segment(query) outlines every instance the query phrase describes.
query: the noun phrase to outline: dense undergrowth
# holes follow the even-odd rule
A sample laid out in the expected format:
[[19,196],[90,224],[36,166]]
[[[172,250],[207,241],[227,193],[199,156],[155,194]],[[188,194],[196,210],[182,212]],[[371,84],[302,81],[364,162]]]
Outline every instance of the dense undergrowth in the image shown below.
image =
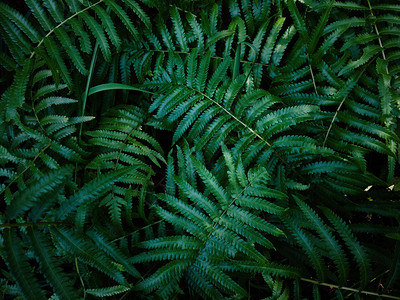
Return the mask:
[[0,105],[0,292],[3,299],[92,299],[97,297],[153,299],[353,299],[400,298],[400,195],[399,190],[400,42],[400,7],[395,0],[316,1],[312,0],[171,1],[161,0],[27,0],[0,2],[0,55],[2,91]]

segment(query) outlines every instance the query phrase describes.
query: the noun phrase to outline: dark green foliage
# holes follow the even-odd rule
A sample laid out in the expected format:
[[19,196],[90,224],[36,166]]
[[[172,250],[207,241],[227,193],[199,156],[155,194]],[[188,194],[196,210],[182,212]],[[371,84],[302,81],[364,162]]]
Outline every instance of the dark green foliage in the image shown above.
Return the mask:
[[1,267],[0,292],[4,299],[89,299],[97,297],[156,299],[317,299],[377,297],[400,299],[399,193],[400,37],[400,6],[393,0],[330,1],[262,0],[187,1],[119,0],[25,0],[26,5],[0,4],[0,58],[2,87],[0,105],[0,247]]

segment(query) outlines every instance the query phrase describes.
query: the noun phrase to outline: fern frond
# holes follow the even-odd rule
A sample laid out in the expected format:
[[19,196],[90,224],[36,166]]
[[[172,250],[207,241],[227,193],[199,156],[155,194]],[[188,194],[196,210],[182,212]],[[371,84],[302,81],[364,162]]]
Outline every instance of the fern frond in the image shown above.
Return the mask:
[[371,271],[371,267],[369,258],[365,250],[356,240],[350,229],[344,221],[337,216],[337,215],[327,208],[321,208],[324,213],[328,218],[335,228],[338,231],[353,255],[355,259],[360,270],[361,287],[365,287],[368,283],[370,277]]
[[128,283],[126,279],[118,269],[107,256],[106,256],[95,247],[87,240],[83,240],[81,236],[71,230],[64,228],[53,228],[51,231],[57,241],[63,249],[84,262],[88,264],[102,272],[120,284],[128,287]]
[[109,297],[123,293],[129,291],[129,288],[123,285],[115,285],[117,286],[106,287],[104,288],[88,289],[85,291],[89,294],[98,297]]
[[14,219],[18,217],[26,211],[36,205],[38,201],[42,200],[43,201],[42,197],[52,190],[56,189],[59,185],[63,183],[67,176],[70,176],[72,172],[72,167],[68,165],[60,169],[42,175],[41,179],[36,182],[32,185],[14,195],[14,198],[11,204],[7,209],[6,214],[10,220]]
[[72,87],[73,83],[72,82],[71,74],[68,69],[62,57],[60,50],[57,46],[55,42],[50,38],[44,40],[44,44],[46,48],[46,51],[51,59],[55,60],[54,61],[57,65],[58,69],[60,72],[61,77],[64,81],[69,87]]
[[215,178],[204,166],[198,159],[192,156],[191,159],[200,177],[209,190],[211,191],[216,198],[218,202],[219,202],[223,205],[228,205],[229,203],[228,197],[225,192],[222,188],[217,182]]
[[289,0],[287,3],[287,5],[295,26],[300,35],[304,42],[308,41],[307,36],[307,29],[305,25],[305,23],[296,5],[294,0]]
[[39,22],[40,26],[46,31],[50,31],[54,26],[53,24],[48,18],[45,12],[43,7],[41,5],[37,0],[26,0],[25,2],[32,12],[35,17]]
[[81,189],[69,199],[63,203],[61,205],[56,214],[56,218],[60,220],[64,220],[83,203],[86,204],[95,199],[106,192],[115,181],[126,174],[137,166],[133,167],[128,167],[117,170],[108,173],[96,178],[90,182]]
[[222,266],[222,268],[227,270],[234,271],[242,271],[244,270],[248,272],[260,272],[266,274],[270,274],[275,276],[279,276],[285,278],[297,278],[299,274],[297,269],[286,266],[273,263],[268,263],[264,266],[260,266],[260,265],[251,261],[242,261],[240,265],[232,263],[227,263]]
[[84,62],[78,50],[72,43],[70,39],[64,30],[58,29],[54,31],[61,44],[63,44],[67,52],[73,63],[77,69],[81,74],[86,75],[88,74],[88,70],[87,70]]
[[309,259],[310,259],[312,267],[316,270],[318,280],[323,282],[326,277],[327,269],[321,257],[321,255],[314,244],[310,240],[300,228],[286,217],[283,218],[284,222],[288,227],[294,238],[303,250]]
[[17,283],[19,288],[26,299],[46,299],[45,295],[40,287],[38,280],[34,277],[29,265],[28,258],[23,251],[21,241],[14,229],[5,229],[3,234],[4,240],[4,250],[6,257],[6,261]]
[[319,40],[323,32],[323,30],[327,23],[330,15],[331,9],[334,3],[335,2],[331,1],[327,4],[325,11],[321,16],[319,20],[316,28],[312,31],[311,38],[308,44],[307,45],[307,49],[309,53],[313,53],[315,50],[317,46]]
[[25,33],[32,42],[35,43],[39,42],[40,38],[40,36],[37,30],[22,16],[19,12],[3,3],[1,3],[0,6],[0,16],[1,14],[3,20],[7,18],[8,19],[16,25],[21,31]]
[[104,57],[106,61],[110,61],[111,55],[110,48],[106,37],[102,27],[101,26],[95,19],[86,12],[83,12],[81,15],[83,19],[92,33],[96,39]]
[[344,282],[347,278],[349,270],[349,267],[347,259],[342,249],[333,236],[330,229],[328,228],[311,208],[299,199],[295,198],[296,202],[309,221],[315,224],[315,228],[318,233],[321,237],[328,250],[338,269],[340,282]]
[[70,280],[62,271],[60,264],[54,256],[54,255],[50,250],[52,246],[47,238],[39,231],[35,230],[31,227],[32,228],[28,228],[28,233],[35,253],[47,279],[53,287],[57,295],[61,299],[66,299],[77,298],[78,296],[72,285]]
[[197,39],[197,47],[199,51],[203,51],[204,47],[205,47],[204,34],[203,29],[199,23],[197,21],[193,14],[189,13],[187,15],[186,13],[186,18],[189,24],[192,29],[193,33],[196,35]]
[[270,59],[273,52],[274,54],[274,47],[280,31],[282,28],[285,21],[285,18],[278,18],[276,22],[274,24],[272,28],[271,32],[266,41],[263,47],[260,57],[262,62],[266,64],[270,63]]
[[118,263],[119,263],[123,266],[124,270],[128,272],[130,274],[135,277],[141,277],[140,273],[139,273],[133,265],[131,265],[129,259],[116,247],[109,241],[104,238],[100,233],[93,231],[92,231],[88,233],[88,236],[92,239],[95,244],[110,256]]
[[140,282],[137,286],[138,289],[143,289],[149,291],[149,292],[167,285],[171,279],[171,278],[178,279],[182,277],[184,271],[192,264],[191,260],[182,260],[178,261],[172,261],[156,271],[151,277],[149,277],[144,281]]
[[2,258],[0,292],[4,297],[31,298],[128,297],[134,294],[150,299],[197,298],[201,299],[250,298],[282,299],[325,298],[334,295],[325,287],[332,286],[338,298],[385,293],[396,299],[399,278],[398,191],[400,53],[399,46],[400,7],[392,0],[341,1],[291,0],[190,1],[116,0],[24,0],[27,6],[0,4],[0,56],[2,92],[0,104],[0,195],[3,201],[0,216],[0,254]]
[[218,208],[206,197],[204,197],[204,195],[200,193],[192,186],[187,182],[181,179],[180,177],[174,176],[173,178],[175,182],[178,186],[186,195],[188,197],[195,203],[205,210],[210,216],[213,220],[214,219],[218,216]]
[[128,30],[132,35],[134,39],[138,39],[139,35],[139,34],[136,28],[133,24],[128,15],[123,8],[111,0],[105,0],[105,2],[110,9],[117,15],[124,24]]
[[178,11],[176,7],[172,7],[170,12],[172,21],[173,22],[175,35],[177,39],[180,46],[181,50],[186,52],[188,51],[187,40],[181,19]]
[[43,0],[44,4],[48,11],[55,21],[55,22],[59,23],[63,22],[64,18],[64,17],[57,3],[57,1],[53,0]]
[[94,9],[96,13],[101,20],[104,28],[107,33],[110,40],[112,44],[116,47],[117,51],[120,49],[121,44],[121,40],[116,30],[115,25],[112,20],[108,13],[102,8],[99,6],[95,6]]
[[22,106],[25,101],[25,95],[29,79],[29,75],[33,68],[33,62],[28,59],[23,62],[22,68],[18,69],[14,77],[13,83],[9,89],[9,93],[5,93],[2,95],[3,101],[6,101],[5,121],[16,120],[18,117],[17,109]]
[[35,109],[37,113],[54,105],[58,105],[67,104],[76,103],[79,101],[77,100],[65,97],[53,96],[52,97],[48,97],[40,100],[40,101],[35,107]]

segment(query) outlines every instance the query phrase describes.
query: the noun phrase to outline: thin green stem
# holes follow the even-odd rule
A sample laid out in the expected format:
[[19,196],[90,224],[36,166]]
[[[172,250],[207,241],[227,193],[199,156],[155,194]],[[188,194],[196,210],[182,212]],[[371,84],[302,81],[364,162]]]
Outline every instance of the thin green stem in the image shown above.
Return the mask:
[[[98,41],[95,46],[91,61],[88,78],[87,79],[85,91],[82,96],[82,107],[81,116],[84,116],[85,112],[86,105],[90,87],[90,85],[94,71],[96,62],[97,60],[99,45]],[[83,128],[83,123],[80,124],[79,135],[79,141],[81,138],[81,136]]]
[[400,300],[400,297],[388,295],[386,294],[379,294],[379,293],[362,290],[360,290],[353,288],[335,285],[336,284],[327,283],[323,283],[313,280],[305,278],[300,278],[301,281],[303,281],[322,286],[324,286],[341,290],[349,291],[361,294],[379,297],[384,298]]
[[83,299],[87,298],[86,297],[86,289],[82,276],[81,276],[79,268],[78,263],[77,257],[75,257],[75,264],[76,270],[82,286],[83,288],[83,294],[84,292]]
[[[380,46],[382,50],[381,51],[383,59],[386,60],[386,57],[382,41],[380,37],[380,34],[376,24],[374,24],[374,28],[375,32],[376,33],[378,37],[378,41]],[[370,10],[371,16],[374,16],[371,4],[370,5],[370,0],[367,0],[368,5]],[[389,74],[388,65],[387,67],[386,65],[386,72],[388,76]]]
[[[82,101],[81,116],[83,117],[85,113],[86,103],[87,103],[87,99],[89,92],[90,84],[94,71],[95,66],[97,59],[99,46],[98,42],[97,42],[94,49],[91,61],[88,77],[87,79],[85,91],[82,96]],[[80,142],[83,129],[83,122],[80,123],[78,139]],[[77,177],[78,163],[76,163],[75,168],[74,177],[74,181],[77,182]]]
[[[343,98],[335,112],[335,113],[331,121],[324,139],[322,147],[325,147],[327,140],[332,129],[334,123],[340,110],[343,105],[349,94],[348,92],[347,95]],[[364,73],[373,60],[370,60],[369,62],[363,69],[360,73],[355,80],[355,83],[359,82],[358,81]]]
[[0,224],[0,229],[5,228],[25,227],[34,226],[54,226],[61,225],[64,223],[56,222],[40,222],[34,223],[28,222],[26,223],[16,223]]
[[[251,64],[260,65],[265,67],[269,67],[271,65],[262,63],[249,61],[244,60],[240,60],[241,63],[247,64]],[[167,53],[172,52],[168,50],[164,50],[158,49],[157,50],[151,49],[145,49],[145,51],[152,52],[160,52]],[[181,51],[172,51],[173,53],[180,54],[188,55],[192,53],[191,52]],[[224,57],[216,56],[211,56],[209,57],[213,59],[224,60]],[[198,54],[198,56],[205,56],[202,54]],[[193,49],[188,49],[191,50]]]
[[318,95],[318,93],[315,79],[314,75],[310,61],[308,53],[307,54],[308,62],[309,66],[312,79],[314,88],[316,95]]
[[[74,18],[80,14],[86,11],[103,2],[105,1],[103,0],[101,0],[97,2],[72,15],[60,23],[46,34],[43,38],[38,44],[35,48],[35,49],[40,47],[43,43],[45,39],[51,35],[54,31],[62,26],[70,20]],[[31,52],[30,59],[32,59],[36,53],[36,49]]]
[[335,120],[336,120],[338,113],[340,110],[342,106],[347,98],[347,94],[340,103],[331,121],[326,134],[324,139],[322,147],[326,147],[325,146],[326,143],[333,126]]
[[223,216],[227,213],[230,208],[243,193],[252,185],[252,182],[249,182],[242,190],[239,194],[236,195],[236,196],[231,202],[228,206],[220,215],[216,221],[215,221],[211,230],[208,234],[205,241],[204,240],[203,246],[206,244],[212,234],[213,234],[216,227],[220,222]]
[[42,153],[51,146],[52,142],[51,142],[46,146],[37,154],[29,165],[18,175],[5,187],[0,191],[0,195],[16,181],[28,170],[32,167],[33,163],[39,158]]
[[[263,142],[270,148],[274,150],[278,159],[282,161],[285,165],[289,165],[286,160],[281,157],[280,155],[267,140],[258,133],[248,125],[242,121],[219,103],[213,99],[202,92],[198,90],[191,87],[186,86],[187,88],[199,93],[204,97],[212,102],[220,108],[227,114],[244,127]],[[297,173],[295,169],[294,171]]]
[[204,97],[212,102],[225,112],[227,114],[240,124],[247,129],[254,135],[264,142],[265,144],[271,148],[272,146],[271,144],[258,133],[254,130],[248,125],[242,121],[237,117],[229,111],[219,103],[204,93],[198,90],[191,87],[186,86],[187,88],[196,92],[200,94]]
[[125,238],[144,229],[148,228],[152,226],[160,223],[166,221],[163,219],[161,220],[160,220],[156,222],[150,224],[140,228],[140,229],[134,231],[130,233],[120,237],[111,241],[112,243]]

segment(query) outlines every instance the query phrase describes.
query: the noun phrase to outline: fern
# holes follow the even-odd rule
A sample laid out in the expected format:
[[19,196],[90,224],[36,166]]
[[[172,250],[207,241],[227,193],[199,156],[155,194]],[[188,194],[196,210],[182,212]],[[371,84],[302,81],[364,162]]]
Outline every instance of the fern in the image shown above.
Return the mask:
[[4,240],[5,252],[7,256],[7,261],[13,271],[13,275],[18,284],[20,290],[24,294],[26,298],[34,298],[45,299],[44,292],[40,288],[40,286],[37,280],[29,270],[29,266],[28,259],[24,253],[20,246],[21,242],[17,236],[14,229],[6,229],[4,236]]
[[60,264],[57,261],[54,256],[51,252],[51,245],[49,241],[40,231],[36,231],[30,228],[29,232],[29,236],[36,255],[38,259],[39,263],[41,263],[46,277],[49,281],[53,287],[56,293],[61,299],[75,298],[79,297],[76,292],[71,285],[69,280],[64,277],[65,275],[62,273]]
[[127,287],[119,285],[119,286],[106,287],[106,288],[91,289],[87,290],[87,293],[98,297],[107,297],[119,294],[125,292],[129,290]]
[[[139,213],[141,217],[145,218],[144,210],[149,178],[154,174],[154,170],[147,164],[150,162],[156,166],[160,167],[160,162],[164,161],[162,154],[162,150],[158,142],[140,128],[145,120],[145,115],[143,111],[134,107],[124,107],[110,112],[110,117],[104,119],[98,130],[86,133],[90,136],[89,143],[94,146],[100,147],[105,150],[98,150],[98,154],[87,166],[88,169],[92,169],[102,173],[121,172],[118,170],[126,166],[130,167],[123,177],[116,178],[116,183],[118,182],[120,186],[113,186],[101,205],[108,206],[111,220],[120,227],[122,227],[122,207],[126,205],[127,198],[130,189],[134,186],[141,186],[140,191],[136,196],[139,198]],[[105,182],[111,182],[107,178]],[[147,161],[143,159],[147,157]]]
[[68,0],[25,0],[26,5],[0,4],[0,80],[2,84],[0,103],[0,248],[1,266],[0,292],[4,298],[44,299],[127,298],[171,298],[216,299],[235,298],[296,299],[361,298],[365,296],[399,299],[399,275],[398,211],[399,107],[399,6],[394,0],[326,1],[298,1],[242,0],[238,1]]
[[[245,291],[219,268],[220,255],[227,255],[240,266],[239,252],[247,258],[268,266],[267,260],[251,245],[255,242],[268,248],[273,248],[273,244],[260,233],[264,232],[278,236],[284,234],[281,230],[273,225],[268,223],[249,210],[246,206],[242,207],[236,205],[242,197],[251,201],[252,195],[247,193],[247,188],[255,187],[263,182],[262,178],[266,175],[260,170],[257,177],[247,183],[246,187],[239,188],[236,174],[230,174],[230,190],[237,191],[232,194],[224,189],[217,180],[204,166],[198,159],[185,152],[185,159],[193,165],[204,186],[204,193],[199,191],[189,183],[179,177],[174,177],[175,184],[195,206],[191,207],[187,203],[172,196],[163,194],[158,196],[160,200],[165,201],[173,210],[181,213],[182,215],[175,215],[164,209],[159,209],[159,214],[169,222],[188,232],[193,237],[180,236],[161,238],[144,243],[143,246],[155,250],[151,252],[139,254],[133,261],[142,262],[164,260],[182,260],[178,266],[176,262],[170,262],[138,286],[145,290],[150,291],[155,287],[148,288],[149,283],[155,281],[160,282],[156,285],[164,285],[167,272],[172,272],[180,278],[184,275],[183,271],[187,268],[191,272],[200,273],[196,276],[204,276],[209,281],[217,281],[217,288],[230,293],[244,295]],[[202,288],[195,282],[188,282],[195,290]],[[227,160],[229,169],[236,169],[231,160]],[[224,156],[228,159],[230,155],[226,148]],[[205,291],[206,295],[211,298],[213,294]],[[279,208],[271,202],[270,208]],[[226,246],[231,244],[234,248],[230,249]]]

